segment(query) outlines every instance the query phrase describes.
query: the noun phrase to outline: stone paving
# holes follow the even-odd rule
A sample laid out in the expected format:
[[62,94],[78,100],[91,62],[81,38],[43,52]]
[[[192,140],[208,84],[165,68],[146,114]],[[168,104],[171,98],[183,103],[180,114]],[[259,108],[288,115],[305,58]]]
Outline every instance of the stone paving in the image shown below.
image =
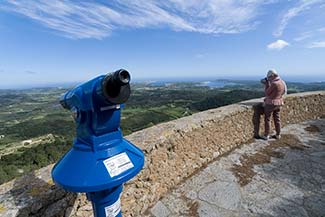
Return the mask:
[[[190,178],[166,195],[149,210],[149,216],[160,217],[184,216],[217,217],[268,217],[272,216],[289,217],[325,217],[325,118],[300,124],[286,126],[283,130],[284,137],[277,141],[265,141],[255,140],[252,144],[247,144],[220,158]],[[286,142],[286,138],[295,138]],[[240,168],[238,171],[233,168]]]

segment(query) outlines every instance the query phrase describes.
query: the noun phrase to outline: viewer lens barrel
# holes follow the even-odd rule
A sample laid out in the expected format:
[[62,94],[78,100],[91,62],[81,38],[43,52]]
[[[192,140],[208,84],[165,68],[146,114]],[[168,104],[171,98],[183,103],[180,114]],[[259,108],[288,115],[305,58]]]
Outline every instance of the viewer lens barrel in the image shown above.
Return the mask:
[[128,71],[123,69],[121,69],[106,75],[102,83],[102,91],[105,98],[110,102],[114,104],[118,104],[123,103],[127,101],[130,95],[130,84],[129,86],[130,79],[130,75]]

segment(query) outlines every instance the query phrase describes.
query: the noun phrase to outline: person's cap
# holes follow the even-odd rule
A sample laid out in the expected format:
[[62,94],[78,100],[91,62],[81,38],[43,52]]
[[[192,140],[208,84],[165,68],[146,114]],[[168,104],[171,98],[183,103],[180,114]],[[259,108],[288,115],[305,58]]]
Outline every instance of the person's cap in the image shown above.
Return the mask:
[[273,75],[279,76],[278,75],[278,74],[276,70],[274,69],[270,69],[267,74],[267,77],[269,77]]

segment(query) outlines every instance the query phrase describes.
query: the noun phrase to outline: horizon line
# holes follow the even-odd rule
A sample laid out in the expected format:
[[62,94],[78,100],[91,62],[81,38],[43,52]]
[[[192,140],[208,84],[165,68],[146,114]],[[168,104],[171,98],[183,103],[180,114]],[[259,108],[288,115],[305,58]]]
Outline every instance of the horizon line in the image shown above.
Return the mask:
[[[185,82],[191,83],[209,81],[206,79],[213,79],[212,81],[226,80],[231,81],[257,81],[264,76],[255,75],[247,76],[241,77],[243,76],[234,76],[228,75],[230,76],[199,76],[183,77],[181,76],[177,77],[173,76],[165,77],[143,77],[131,80],[131,83],[144,83],[151,82],[149,83],[160,82],[168,82],[181,83]],[[5,85],[4,87],[0,86],[0,90],[22,90],[26,89],[57,88],[66,88],[70,86],[81,84],[86,81],[63,81],[61,82],[45,82],[30,84],[13,84]],[[325,82],[325,75],[320,79],[318,76],[297,75],[293,76],[283,76],[284,80],[288,82],[297,83],[320,83]]]

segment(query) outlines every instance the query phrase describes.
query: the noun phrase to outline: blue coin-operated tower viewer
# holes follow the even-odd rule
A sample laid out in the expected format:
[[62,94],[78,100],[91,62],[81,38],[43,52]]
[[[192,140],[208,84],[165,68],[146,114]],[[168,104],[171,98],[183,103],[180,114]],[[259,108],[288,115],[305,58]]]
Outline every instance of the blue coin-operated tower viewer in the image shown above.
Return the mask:
[[72,111],[76,124],[76,137],[72,147],[54,167],[52,171],[52,175],[54,182],[68,191],[77,192],[85,192],[88,198],[92,203],[95,217],[100,217],[104,216],[109,217],[121,216],[120,195],[124,183],[136,175],[142,168],[144,164],[144,156],[141,150],[123,138],[120,128],[120,109],[123,108],[123,103],[127,101],[130,95],[130,74],[125,70],[122,69],[115,72],[95,78],[74,88],[63,95],[60,102],[63,107]]

